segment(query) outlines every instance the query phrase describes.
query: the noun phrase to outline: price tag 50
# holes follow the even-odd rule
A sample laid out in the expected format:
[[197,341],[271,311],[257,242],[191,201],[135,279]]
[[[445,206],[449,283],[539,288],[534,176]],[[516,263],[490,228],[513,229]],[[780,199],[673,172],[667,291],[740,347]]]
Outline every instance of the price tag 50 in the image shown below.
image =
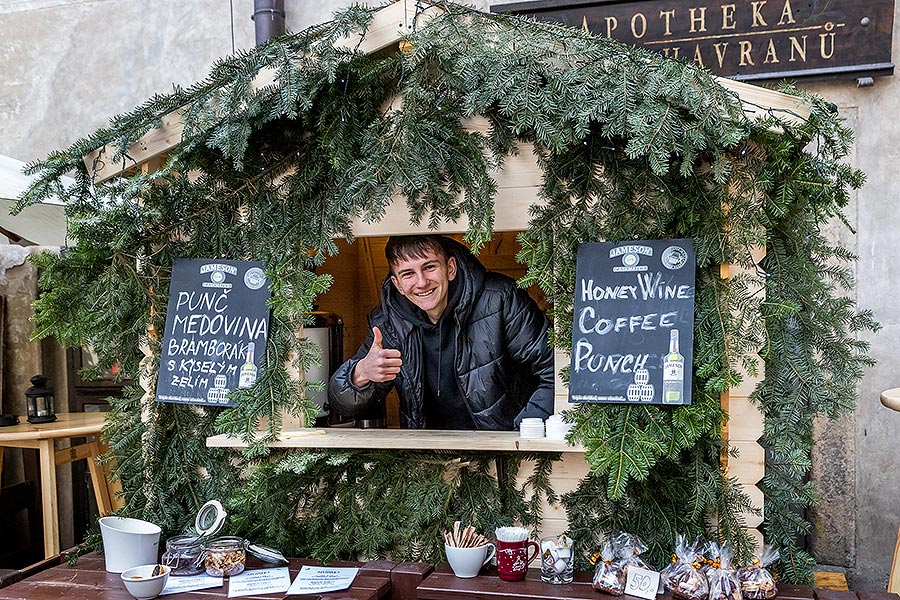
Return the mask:
[[648,600],[652,600],[656,597],[660,579],[660,574],[657,572],[637,567],[633,565],[629,565],[625,590],[625,594]]

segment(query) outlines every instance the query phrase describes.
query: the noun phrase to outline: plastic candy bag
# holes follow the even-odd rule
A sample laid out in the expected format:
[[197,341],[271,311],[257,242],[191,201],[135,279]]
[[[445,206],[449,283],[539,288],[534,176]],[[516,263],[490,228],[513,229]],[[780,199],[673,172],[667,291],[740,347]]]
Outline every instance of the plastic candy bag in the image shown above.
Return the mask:
[[614,544],[618,547],[619,553],[619,557],[618,561],[622,565],[624,573],[627,579],[628,568],[632,565],[641,568],[649,570],[654,570],[641,558],[640,554],[646,551],[647,547],[640,538],[631,534],[623,532],[614,538]]
[[731,565],[731,560],[733,556],[733,551],[728,545],[724,545],[719,548],[719,556],[712,561],[708,577],[709,589],[709,600],[742,600],[741,587],[737,571]]
[[675,551],[672,557],[672,563],[662,571],[661,576],[665,589],[671,592],[674,597],[684,600],[707,600],[709,593],[709,586],[706,577],[700,569],[701,565],[697,560],[697,549],[695,545],[690,543],[681,535],[677,535]]
[[596,563],[596,567],[592,582],[593,589],[615,595],[623,595],[626,583],[626,578],[624,568],[617,559],[619,552],[617,547],[613,540],[606,540],[603,544]]
[[738,574],[741,586],[742,595],[745,600],[770,600],[777,595],[777,588],[774,578],[767,567],[780,558],[778,551],[770,546],[765,546],[759,559],[754,559],[751,564],[739,570]]

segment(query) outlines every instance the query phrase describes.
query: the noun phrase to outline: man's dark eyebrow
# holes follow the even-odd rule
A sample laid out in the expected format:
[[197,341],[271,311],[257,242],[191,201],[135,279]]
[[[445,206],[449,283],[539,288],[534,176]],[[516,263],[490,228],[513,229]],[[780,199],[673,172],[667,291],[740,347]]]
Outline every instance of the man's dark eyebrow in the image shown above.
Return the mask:
[[[430,260],[429,260],[422,264],[422,268],[424,268],[435,263],[440,263],[440,258],[435,258]],[[408,269],[403,269],[397,272],[396,275],[398,277],[404,274],[404,273],[413,272],[413,269],[407,268]]]

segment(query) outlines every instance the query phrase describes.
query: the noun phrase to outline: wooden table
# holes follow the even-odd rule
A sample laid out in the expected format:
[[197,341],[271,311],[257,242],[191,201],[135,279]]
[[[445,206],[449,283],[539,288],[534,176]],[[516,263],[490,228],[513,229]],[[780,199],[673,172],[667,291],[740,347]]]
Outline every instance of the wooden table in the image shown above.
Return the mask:
[[62,413],[57,415],[58,419],[52,423],[32,424],[21,416],[19,425],[0,427],[0,475],[2,475],[2,460],[4,447],[37,449],[39,454],[45,558],[57,555],[60,551],[56,467],[83,459],[87,461],[99,512],[105,514],[113,511],[116,503],[115,495],[110,492],[107,476],[95,460],[101,453],[100,442],[96,440],[59,450],[55,450],[55,439],[62,439],[98,436],[105,421],[104,413]]
[[[106,573],[103,556],[92,553],[81,557],[73,567],[63,564],[38,573],[5,588],[0,588],[0,600],[133,600],[120,579],[120,574]],[[360,570],[350,589],[338,592],[288,597],[307,600],[320,599],[375,600],[392,598],[392,574],[403,570],[403,565],[418,565],[419,563],[397,563],[390,561],[373,561],[366,563],[333,562],[333,566],[358,566]],[[223,587],[168,595],[160,598],[176,600],[220,600],[227,598],[228,586],[227,580]],[[290,571],[292,580],[303,565],[318,565],[316,561],[305,559],[290,559]],[[284,593],[247,596],[250,600],[284,598]],[[418,572],[416,581],[420,581],[430,568],[426,572],[417,568],[405,570],[406,574]],[[260,565],[248,561],[248,568]],[[396,598],[402,600],[404,595]]]
[[[507,582],[500,579],[493,568],[474,578],[468,579],[456,578],[448,564],[441,564],[419,586],[417,596],[418,600],[497,600],[514,599],[537,600],[555,600],[561,598],[572,600],[641,600],[632,596],[614,596],[593,590],[591,586],[592,572],[576,572],[572,584],[560,585],[541,582],[539,569],[529,569],[525,581]],[[900,600],[900,596],[883,592],[844,592],[812,588],[806,586],[780,585],[776,600]],[[657,600],[672,600],[671,594],[657,595]]]

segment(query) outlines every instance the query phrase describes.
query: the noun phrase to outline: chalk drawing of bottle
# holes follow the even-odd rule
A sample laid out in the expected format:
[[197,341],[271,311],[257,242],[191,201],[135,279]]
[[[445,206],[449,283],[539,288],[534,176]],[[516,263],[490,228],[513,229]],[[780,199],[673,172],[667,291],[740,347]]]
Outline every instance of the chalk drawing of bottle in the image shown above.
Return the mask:
[[255,357],[255,343],[250,341],[247,345],[246,356],[246,361],[242,366],[240,370],[238,387],[242,389],[251,387],[257,381],[257,368],[254,361]]
[[663,396],[662,400],[664,404],[683,404],[684,376],[684,358],[679,351],[679,331],[674,329],[670,332],[670,337],[669,352],[666,356],[663,363]]

